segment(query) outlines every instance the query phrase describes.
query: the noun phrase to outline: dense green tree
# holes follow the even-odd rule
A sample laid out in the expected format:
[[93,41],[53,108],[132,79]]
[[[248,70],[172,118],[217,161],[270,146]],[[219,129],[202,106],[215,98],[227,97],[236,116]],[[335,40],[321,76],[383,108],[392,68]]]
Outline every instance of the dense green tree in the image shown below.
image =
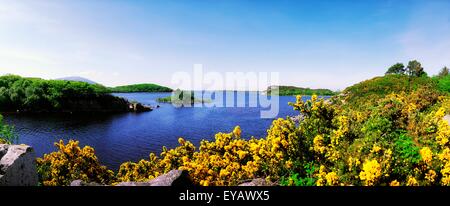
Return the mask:
[[132,84],[134,85],[130,85],[120,86],[111,88],[109,89],[113,92],[123,93],[140,92],[170,92],[174,91],[170,88],[154,84]]
[[405,71],[405,66],[401,63],[397,63],[395,64],[389,68],[387,72],[384,74],[404,74],[406,70]]
[[445,77],[445,76],[449,75],[449,69],[447,67],[443,67],[445,68],[442,68],[438,75],[440,77]]
[[121,98],[110,95],[108,89],[102,85],[94,84],[90,84],[82,82],[59,80],[47,80],[36,78],[24,78],[14,75],[0,76],[0,111],[43,112],[56,112],[65,111],[69,112],[78,111],[126,111],[128,107],[127,101]]
[[406,69],[407,74],[410,76],[418,77],[427,75],[426,74],[426,72],[425,72],[423,67],[422,67],[421,63],[416,60],[412,60],[411,62],[410,60]]

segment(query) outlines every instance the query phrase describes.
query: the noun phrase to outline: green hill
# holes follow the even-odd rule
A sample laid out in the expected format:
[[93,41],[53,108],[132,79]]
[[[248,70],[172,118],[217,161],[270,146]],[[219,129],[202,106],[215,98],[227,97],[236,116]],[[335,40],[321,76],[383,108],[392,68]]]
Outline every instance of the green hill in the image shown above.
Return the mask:
[[111,92],[119,93],[123,93],[142,92],[170,92],[174,91],[170,88],[162,86],[155,84],[132,84],[134,85],[129,85],[121,86],[110,88]]
[[329,96],[335,95],[337,93],[327,89],[314,89],[298,87],[290,86],[271,86],[265,91],[267,95],[275,95],[274,91],[277,87],[279,90],[278,95],[281,96],[304,95],[310,95]]
[[377,77],[367,80],[361,82],[347,88],[339,95],[340,99],[350,104],[364,104],[369,101],[382,98],[387,95],[393,93],[399,93],[403,92],[408,93],[416,90],[422,88],[430,92],[439,92],[441,91],[438,86],[438,81],[432,78],[425,76],[419,77],[415,77],[404,75],[387,75],[385,76]]

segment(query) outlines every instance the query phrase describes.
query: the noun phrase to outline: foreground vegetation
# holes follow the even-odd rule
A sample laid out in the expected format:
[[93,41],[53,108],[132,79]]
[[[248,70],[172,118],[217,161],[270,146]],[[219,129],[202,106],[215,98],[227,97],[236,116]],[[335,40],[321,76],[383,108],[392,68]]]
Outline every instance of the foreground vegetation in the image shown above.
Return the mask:
[[300,95],[305,95],[312,96],[310,95],[328,96],[332,96],[338,93],[327,89],[315,89],[305,88],[290,86],[271,86],[266,90],[266,94],[269,95],[289,96]]
[[109,91],[106,87],[96,84],[90,84],[83,82],[59,80],[47,80],[36,78],[25,78],[13,75],[0,76],[0,112],[80,112],[103,111],[107,112],[124,111],[129,110],[128,106],[128,102],[124,99],[110,95]]
[[231,133],[218,133],[212,141],[203,140],[198,147],[180,137],[178,147],[171,149],[164,148],[160,155],[150,154],[148,159],[144,159],[138,162],[124,162],[116,173],[100,165],[92,147],[79,148],[77,141],[62,142],[56,143],[57,151],[37,160],[42,185],[68,185],[73,179],[79,179],[107,184],[115,184],[122,181],[146,181],[174,169],[187,170],[197,184],[205,186],[212,185],[236,185],[246,180],[259,177],[285,185],[308,186],[331,186],[344,185],[367,186],[434,186],[441,185],[450,186],[450,125],[443,117],[450,112],[450,98],[449,91],[439,86],[449,75],[430,78],[429,76],[411,74],[389,74],[359,83],[344,90],[342,94],[325,101],[313,95],[310,100],[304,101],[298,95],[296,101],[289,104],[303,115],[303,120],[297,123],[288,117],[274,120],[265,137],[246,139],[241,138],[241,130],[238,126]]
[[174,91],[170,88],[154,84],[136,84],[132,85],[129,85],[121,86],[110,88],[110,91],[116,93],[123,93],[142,92],[170,92]]

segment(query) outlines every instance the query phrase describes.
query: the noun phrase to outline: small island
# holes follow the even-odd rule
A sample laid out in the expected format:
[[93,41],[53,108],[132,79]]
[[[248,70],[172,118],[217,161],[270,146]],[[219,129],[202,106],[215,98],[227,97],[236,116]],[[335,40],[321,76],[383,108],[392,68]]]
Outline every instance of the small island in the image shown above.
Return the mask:
[[208,103],[212,101],[210,100],[206,100],[202,98],[200,99],[195,98],[194,92],[192,91],[182,91],[179,89],[178,89],[174,91],[171,96],[164,97],[160,98],[157,99],[158,102],[165,103],[170,103],[178,105],[192,105],[196,103]]
[[[314,89],[306,88],[291,86],[271,86],[264,92],[268,95],[290,96],[297,95],[311,95],[328,96],[332,96],[337,94],[339,92],[335,92],[328,89]],[[277,92],[276,88],[277,89],[279,90]]]

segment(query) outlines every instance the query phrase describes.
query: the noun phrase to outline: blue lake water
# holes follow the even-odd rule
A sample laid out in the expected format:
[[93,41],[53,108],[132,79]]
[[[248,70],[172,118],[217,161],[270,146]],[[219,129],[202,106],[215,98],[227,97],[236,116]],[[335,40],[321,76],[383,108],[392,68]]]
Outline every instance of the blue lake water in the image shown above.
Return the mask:
[[[137,161],[144,158],[148,158],[150,152],[160,153],[163,145],[172,148],[178,145],[177,138],[182,137],[191,141],[197,146],[201,139],[212,140],[217,132],[230,132],[237,124],[241,127],[243,137],[248,138],[252,136],[259,138],[265,136],[266,132],[274,118],[264,119],[260,117],[260,111],[268,108],[256,107],[249,107],[258,103],[258,97],[267,99],[267,96],[252,92],[244,92],[246,98],[234,98],[234,107],[209,107],[213,104],[227,101],[226,97],[221,99],[214,96],[217,100],[200,107],[175,107],[171,104],[157,103],[156,98],[170,96],[170,93],[135,93],[113,94],[119,96],[153,106],[161,105],[150,112],[138,113],[106,114],[71,114],[50,115],[46,114],[28,115],[4,115],[6,123],[14,125],[19,137],[18,142],[33,146],[38,157],[56,150],[53,143],[61,139],[66,142],[70,139],[78,140],[81,146],[90,145],[95,149],[97,155],[102,163],[115,171],[122,162],[131,161]],[[294,116],[299,113],[287,104],[296,100],[294,96],[279,96],[279,117]],[[240,93],[235,91],[235,95]]]

